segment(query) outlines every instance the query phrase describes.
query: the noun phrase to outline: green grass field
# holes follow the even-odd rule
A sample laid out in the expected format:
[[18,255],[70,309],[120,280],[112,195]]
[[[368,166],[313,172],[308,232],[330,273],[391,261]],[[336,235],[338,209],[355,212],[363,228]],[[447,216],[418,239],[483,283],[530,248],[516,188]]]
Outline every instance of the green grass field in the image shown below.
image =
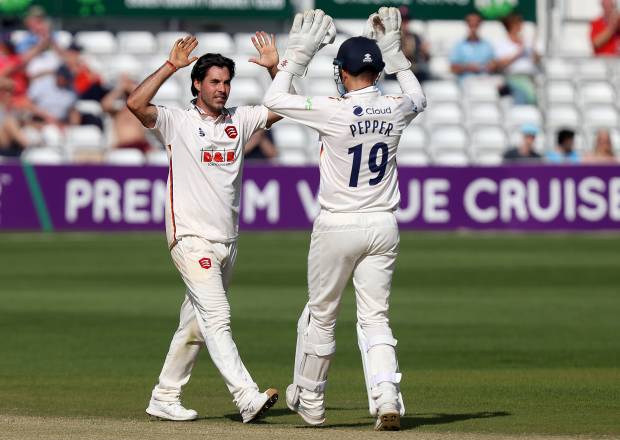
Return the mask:
[[[550,236],[431,234],[402,233],[400,257],[393,285],[391,319],[403,375],[402,390],[408,410],[402,428],[415,432],[620,436],[620,235]],[[171,263],[162,234],[97,235],[93,234],[2,234],[0,242],[0,415],[141,420],[176,324],[184,288]],[[233,317],[233,332],[244,361],[260,387],[275,386],[283,390],[292,378],[296,322],[306,298],[305,279],[309,233],[245,233],[240,240],[238,261],[230,293]],[[327,426],[359,431],[371,429],[355,332],[354,298],[348,286],[337,330],[338,349],[331,369],[327,397]],[[195,423],[228,423],[233,430],[239,419],[226,388],[204,350],[183,400],[207,419]],[[264,422],[274,428],[299,426],[301,420],[280,401]]]

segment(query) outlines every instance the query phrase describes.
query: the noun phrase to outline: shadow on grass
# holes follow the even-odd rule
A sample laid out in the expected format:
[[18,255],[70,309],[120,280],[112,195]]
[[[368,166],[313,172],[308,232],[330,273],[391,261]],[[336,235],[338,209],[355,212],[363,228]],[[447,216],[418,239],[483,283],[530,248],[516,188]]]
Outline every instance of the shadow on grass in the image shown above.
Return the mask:
[[405,430],[427,425],[436,425],[447,424],[467,420],[476,419],[480,419],[511,416],[510,413],[503,411],[496,411],[492,412],[461,413],[455,414],[444,413],[424,414],[415,414],[412,416],[405,416],[401,418],[401,429]]

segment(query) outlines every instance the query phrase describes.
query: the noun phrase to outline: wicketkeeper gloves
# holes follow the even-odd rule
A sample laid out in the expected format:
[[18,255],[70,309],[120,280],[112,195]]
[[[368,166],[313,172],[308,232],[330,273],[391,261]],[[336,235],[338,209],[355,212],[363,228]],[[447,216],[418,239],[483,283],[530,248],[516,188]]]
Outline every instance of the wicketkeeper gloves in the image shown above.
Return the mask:
[[381,7],[378,12],[370,15],[367,21],[364,35],[369,38],[375,39],[382,53],[383,59],[385,63],[385,72],[391,74],[410,69],[411,64],[402,51],[401,44],[401,26],[402,20],[400,12],[397,8],[391,7]]
[[297,76],[301,77],[305,76],[308,65],[315,54],[324,46],[333,42],[336,35],[336,29],[331,16],[325,14],[320,8],[315,10],[308,10],[303,13],[296,14],[289,36],[288,45],[283,57],[278,66],[279,70],[287,71]]

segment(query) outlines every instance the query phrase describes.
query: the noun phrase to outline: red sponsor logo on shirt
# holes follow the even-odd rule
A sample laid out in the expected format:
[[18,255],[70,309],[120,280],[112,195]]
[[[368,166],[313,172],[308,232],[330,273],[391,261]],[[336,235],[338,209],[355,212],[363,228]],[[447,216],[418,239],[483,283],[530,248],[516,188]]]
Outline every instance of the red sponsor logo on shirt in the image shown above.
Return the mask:
[[207,149],[203,148],[201,151],[201,162],[206,164],[210,166],[224,166],[229,165],[235,162],[237,157],[235,150],[225,149],[217,149],[211,148]]
[[234,139],[238,136],[238,132],[235,126],[231,125],[225,127],[225,131],[228,137],[232,139]]
[[203,258],[198,261],[200,265],[203,269],[207,269],[211,268],[211,262],[210,258]]

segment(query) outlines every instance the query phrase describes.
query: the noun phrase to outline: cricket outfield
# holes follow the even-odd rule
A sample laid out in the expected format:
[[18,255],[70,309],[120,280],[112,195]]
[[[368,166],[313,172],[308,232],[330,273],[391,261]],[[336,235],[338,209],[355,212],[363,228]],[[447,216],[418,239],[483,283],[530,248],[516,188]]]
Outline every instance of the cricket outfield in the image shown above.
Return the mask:
[[[355,334],[354,296],[350,285],[345,293],[337,331],[337,351],[332,365],[327,392],[327,426],[309,429],[280,401],[260,424],[243,426],[221,378],[204,351],[183,396],[185,405],[197,410],[202,418],[192,423],[149,422],[144,411],[177,322],[184,288],[170,261],[163,234],[1,234],[0,239],[0,439],[173,439],[199,435],[221,438],[361,438],[390,437],[424,439],[620,438],[620,235],[504,235],[403,233],[391,301],[391,318],[403,377],[402,388],[408,414],[402,419],[402,433],[373,433]],[[297,318],[306,299],[305,276],[309,233],[243,233],[230,295],[234,336],[246,365],[261,388],[274,385],[282,391],[291,380]]]

